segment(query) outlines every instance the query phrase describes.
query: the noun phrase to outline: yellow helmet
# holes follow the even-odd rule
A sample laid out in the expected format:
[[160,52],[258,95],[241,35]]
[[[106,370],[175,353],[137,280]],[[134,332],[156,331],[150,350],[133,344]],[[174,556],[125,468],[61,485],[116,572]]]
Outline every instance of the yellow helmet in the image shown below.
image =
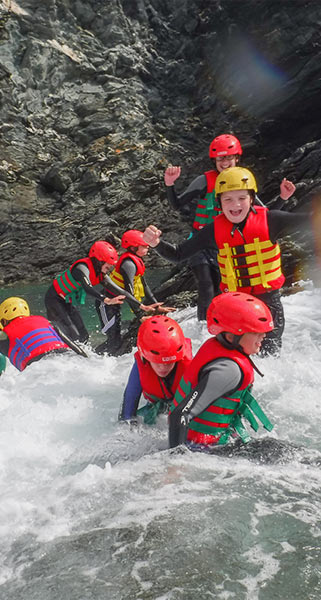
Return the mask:
[[17,317],[22,316],[30,316],[30,312],[29,307],[27,303],[24,299],[17,297],[10,297],[3,301],[0,305],[0,320],[5,319],[9,321]]
[[236,190],[242,190],[244,189],[257,191],[257,186],[255,178],[251,171],[242,167],[231,167],[222,171],[218,176],[216,180],[215,187],[215,191],[216,195],[224,192]]

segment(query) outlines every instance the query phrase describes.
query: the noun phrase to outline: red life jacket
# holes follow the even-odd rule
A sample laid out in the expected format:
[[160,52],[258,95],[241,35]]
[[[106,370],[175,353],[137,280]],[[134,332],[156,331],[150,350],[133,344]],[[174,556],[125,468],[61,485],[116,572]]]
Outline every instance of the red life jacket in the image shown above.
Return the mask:
[[192,352],[191,341],[189,338],[185,338],[185,353],[183,359],[177,362],[175,376],[171,388],[167,389],[166,385],[163,379],[156,375],[149,362],[141,358],[138,350],[135,354],[135,358],[138,368],[140,380],[144,397],[153,404],[159,400],[164,400],[167,402],[171,402],[175,393],[176,389],[183,374],[186,369],[192,361]]
[[92,286],[99,284],[103,280],[103,275],[101,272],[98,276],[96,273],[91,259],[88,257],[86,258],[79,259],[72,264],[68,269],[61,274],[56,277],[53,281],[53,285],[56,291],[60,296],[64,298],[82,287],[81,283],[73,278],[71,272],[74,266],[79,263],[85,263],[89,270],[89,279]]
[[220,287],[222,291],[240,291],[257,295],[281,288],[285,279],[281,269],[281,253],[279,245],[271,243],[267,218],[268,208],[255,205],[255,212],[250,210],[242,234],[222,213],[214,220],[214,237],[219,250],[218,255],[218,261],[221,277]]
[[195,215],[193,226],[194,229],[199,230],[203,228],[206,225],[212,222],[215,218],[221,211],[220,205],[216,199],[215,201],[215,182],[219,172],[212,170],[204,173],[207,181],[207,190],[206,195],[204,199],[199,199]]
[[145,265],[142,258],[131,252],[127,251],[120,256],[115,267],[109,276],[112,281],[121,288],[125,290],[125,284],[124,279],[120,271],[122,263],[125,259],[130,258],[134,263],[136,267],[136,273],[134,277],[133,286],[133,294],[136,299],[140,302],[145,295],[145,290],[141,278],[145,271]]
[[19,371],[23,371],[28,364],[38,357],[59,349],[68,349],[68,347],[61,339],[48,320],[41,316],[27,316],[25,317],[18,317],[9,322],[10,323],[3,328],[9,339],[9,346],[8,357],[10,361]]
[[235,349],[230,350],[225,348],[213,337],[209,339],[203,344],[186,370],[178,386],[171,409],[171,413],[177,405],[197,386],[200,372],[205,365],[219,358],[227,358],[236,362],[239,366],[243,374],[243,378],[239,388],[234,392],[228,396],[224,396],[216,401],[190,422],[187,439],[195,443],[208,445],[219,442],[221,436],[227,433],[233,415],[237,412],[242,396],[252,384],[254,379],[254,374],[252,365],[248,357]]

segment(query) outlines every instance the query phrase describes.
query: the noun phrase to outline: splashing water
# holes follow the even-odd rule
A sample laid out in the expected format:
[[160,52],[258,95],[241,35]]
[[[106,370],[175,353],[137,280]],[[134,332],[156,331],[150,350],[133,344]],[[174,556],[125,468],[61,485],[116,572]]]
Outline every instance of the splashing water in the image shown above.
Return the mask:
[[[117,359],[93,355],[87,360],[75,355],[48,357],[19,373],[10,364],[0,380],[0,475],[1,479],[0,526],[0,600],[191,600],[197,598],[225,600],[321,599],[320,563],[321,459],[321,416],[320,405],[321,357],[321,314],[320,291],[311,289],[283,299],[287,319],[282,358],[254,359],[266,377],[256,379],[255,395],[275,425],[272,434],[257,432],[253,447],[261,445],[261,452],[253,456],[250,452],[206,455],[179,449],[167,450],[167,420],[163,415],[155,427],[140,426],[134,431],[117,423],[118,410],[133,358],[130,354]],[[205,326],[196,321],[194,310],[187,309],[178,313],[178,318],[195,351],[207,337]]]

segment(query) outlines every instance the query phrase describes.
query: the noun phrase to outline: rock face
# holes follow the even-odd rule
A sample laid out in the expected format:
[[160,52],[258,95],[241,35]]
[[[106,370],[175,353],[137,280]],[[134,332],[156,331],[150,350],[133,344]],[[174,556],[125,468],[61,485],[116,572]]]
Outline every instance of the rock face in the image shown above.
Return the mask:
[[[262,198],[267,202],[277,193],[280,180],[285,175],[298,184],[297,205],[305,204],[308,193],[321,183],[321,122],[319,115],[321,82],[320,3],[300,0],[242,0],[170,0],[42,0],[4,1],[0,2],[0,107],[0,211],[1,281],[6,284],[20,280],[48,281],[74,260],[86,254],[91,243],[112,233],[119,237],[128,227],[142,228],[149,223],[157,223],[174,243],[189,232],[190,212],[183,219],[168,208],[163,183],[163,171],[168,162],[183,165],[182,186],[211,166],[207,154],[209,143],[215,135],[231,131],[241,139],[244,148],[243,163],[257,173]],[[153,252],[150,261],[157,266],[164,264]]]

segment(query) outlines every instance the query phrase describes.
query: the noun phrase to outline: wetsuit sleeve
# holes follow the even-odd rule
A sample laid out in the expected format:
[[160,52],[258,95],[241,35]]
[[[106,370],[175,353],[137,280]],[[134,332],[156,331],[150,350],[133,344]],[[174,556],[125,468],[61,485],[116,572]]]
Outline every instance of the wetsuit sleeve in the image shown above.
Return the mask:
[[280,195],[279,195],[275,197],[274,196],[273,200],[269,202],[269,206],[270,204],[273,206],[273,210],[283,210],[287,201],[283,200],[282,199]]
[[7,334],[3,331],[0,330],[0,353],[6,356],[8,356],[9,348],[9,340]]
[[198,384],[182,402],[174,409],[169,418],[169,433],[170,447],[174,447],[186,441],[188,426],[189,422],[200,414],[223,395],[230,394],[238,389],[241,384],[243,377],[241,369],[235,361],[228,359],[218,359],[208,364],[201,372]]
[[144,276],[141,277],[144,289],[145,295],[147,302],[152,303],[156,303],[157,301],[157,300],[146,281]]
[[214,239],[214,224],[209,224],[195,234],[189,239],[184,241],[177,246],[161,240],[157,247],[155,248],[158,254],[169,261],[175,263],[179,263],[187,259],[196,254],[201,250],[208,248],[218,249]]
[[118,285],[113,282],[111,278],[107,275],[105,275],[102,283],[105,285],[107,291],[113,295],[113,296],[124,295],[126,300],[132,308],[136,308],[138,309],[140,305],[140,302],[130,293],[125,289],[120,288]]
[[124,393],[123,400],[119,414],[118,420],[128,420],[136,416],[137,411],[142,390],[137,363],[135,359],[134,365],[131,370],[126,388]]
[[281,234],[288,233],[296,230],[301,229],[307,226],[311,229],[311,213],[305,212],[297,212],[297,213],[285,211],[277,210],[271,210],[267,213],[267,217],[271,241],[275,242]]
[[178,210],[191,201],[196,198],[200,198],[206,195],[207,191],[207,183],[206,176],[203,174],[194,179],[191,183],[181,195],[177,195],[174,185],[170,186],[166,186],[167,199],[170,205],[176,210]]
[[78,263],[72,270],[72,275],[76,281],[80,282],[83,288],[87,294],[101,301],[104,301],[105,296],[99,292],[91,285],[89,277],[89,269],[85,263]]

